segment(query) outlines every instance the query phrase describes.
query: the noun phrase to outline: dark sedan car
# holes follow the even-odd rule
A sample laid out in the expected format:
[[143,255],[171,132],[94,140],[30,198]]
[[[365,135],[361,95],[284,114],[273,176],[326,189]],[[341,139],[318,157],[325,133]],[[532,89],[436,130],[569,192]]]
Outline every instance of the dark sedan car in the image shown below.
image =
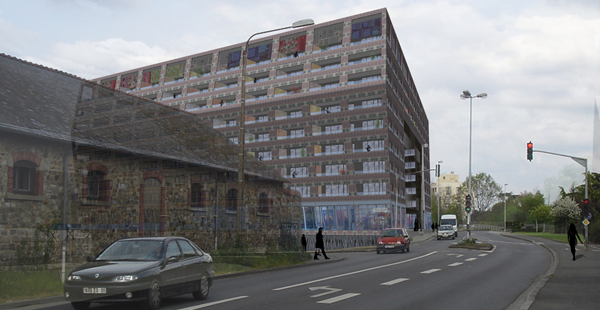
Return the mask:
[[212,257],[188,239],[177,237],[150,237],[146,238],[135,238],[118,240],[106,248],[96,257],[88,257],[88,262],[72,271],[68,276],[64,285],[64,295],[66,300],[71,302],[72,306],[78,310],[88,308],[91,302],[105,303],[124,302],[141,302],[145,308],[154,310],[160,307],[162,298],[189,293],[197,300],[202,300],[207,298],[214,274]]
[[406,229],[400,228],[393,228],[391,229],[384,230],[377,240],[377,254],[384,252],[394,252],[398,251],[405,252],[410,252],[410,238]]

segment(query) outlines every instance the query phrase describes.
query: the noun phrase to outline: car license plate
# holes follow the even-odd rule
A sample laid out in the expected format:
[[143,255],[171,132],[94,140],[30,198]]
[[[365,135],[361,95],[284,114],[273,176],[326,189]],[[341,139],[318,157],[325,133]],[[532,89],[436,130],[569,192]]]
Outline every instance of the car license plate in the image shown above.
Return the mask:
[[394,245],[385,245],[385,248],[394,248]]
[[92,288],[84,287],[83,289],[83,293],[86,294],[106,294],[106,288]]

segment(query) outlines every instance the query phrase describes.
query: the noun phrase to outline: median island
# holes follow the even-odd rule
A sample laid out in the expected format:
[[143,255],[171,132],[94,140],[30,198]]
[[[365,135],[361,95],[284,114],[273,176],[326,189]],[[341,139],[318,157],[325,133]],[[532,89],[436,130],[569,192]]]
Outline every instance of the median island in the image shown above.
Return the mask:
[[472,239],[464,239],[460,242],[456,244],[453,244],[448,247],[453,248],[462,248],[474,250],[485,250],[485,251],[493,249],[493,245],[485,243],[478,243],[474,238]]

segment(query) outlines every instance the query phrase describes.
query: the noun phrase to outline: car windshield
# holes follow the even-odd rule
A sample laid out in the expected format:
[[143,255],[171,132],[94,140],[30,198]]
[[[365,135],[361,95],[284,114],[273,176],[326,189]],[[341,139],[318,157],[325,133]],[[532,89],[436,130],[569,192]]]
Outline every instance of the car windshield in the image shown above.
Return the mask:
[[453,227],[450,225],[444,225],[440,226],[439,230],[453,230]]
[[400,230],[387,230],[382,233],[381,237],[401,237],[402,235],[402,231]]
[[111,261],[153,261],[161,259],[162,241],[148,240],[124,240],[116,242],[111,245],[96,258],[96,260]]

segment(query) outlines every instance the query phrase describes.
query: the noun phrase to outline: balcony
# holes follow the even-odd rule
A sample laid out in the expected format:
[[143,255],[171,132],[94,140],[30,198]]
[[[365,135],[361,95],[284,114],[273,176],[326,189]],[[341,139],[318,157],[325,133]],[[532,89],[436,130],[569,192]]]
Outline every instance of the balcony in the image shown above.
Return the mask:
[[310,88],[309,91],[315,91],[339,87],[339,83],[331,83],[333,84],[329,84],[317,87]]
[[374,57],[367,57],[357,60],[348,62],[348,66],[364,63],[370,62],[372,61],[376,61],[382,59],[382,56],[376,56]]
[[407,157],[412,156],[416,156],[416,149],[408,149],[404,151],[404,156]]
[[348,82],[347,85],[351,85],[365,83],[369,82],[378,81],[382,79],[382,77],[380,76],[373,76],[369,77],[365,77],[359,80],[355,80],[351,81]]
[[416,169],[416,162],[405,162],[405,170],[408,169]]
[[381,40],[382,38],[382,36],[373,36],[375,37],[371,37],[360,40],[362,41],[353,42],[350,44],[351,46],[356,45],[362,44],[374,41]]
[[417,193],[417,189],[414,187],[409,187],[411,188],[406,188],[406,194],[411,195],[416,195]]
[[414,174],[410,174],[405,177],[405,182],[416,182],[416,175]]
[[330,151],[332,152],[327,152],[315,153],[314,156],[323,156],[334,155],[345,154],[345,151]]
[[370,152],[379,151],[384,151],[385,149],[385,147],[374,147],[369,150],[363,149],[354,149],[353,152],[354,153]]
[[325,135],[332,134],[343,133],[343,130],[330,130],[332,131],[328,131],[314,132],[311,134],[314,136]]
[[288,139],[298,138],[305,137],[305,135],[304,134],[300,135],[299,134],[297,135],[293,135],[281,136],[277,136],[277,140],[281,140]]
[[413,200],[411,201],[406,201],[406,208],[417,208],[417,201]]

